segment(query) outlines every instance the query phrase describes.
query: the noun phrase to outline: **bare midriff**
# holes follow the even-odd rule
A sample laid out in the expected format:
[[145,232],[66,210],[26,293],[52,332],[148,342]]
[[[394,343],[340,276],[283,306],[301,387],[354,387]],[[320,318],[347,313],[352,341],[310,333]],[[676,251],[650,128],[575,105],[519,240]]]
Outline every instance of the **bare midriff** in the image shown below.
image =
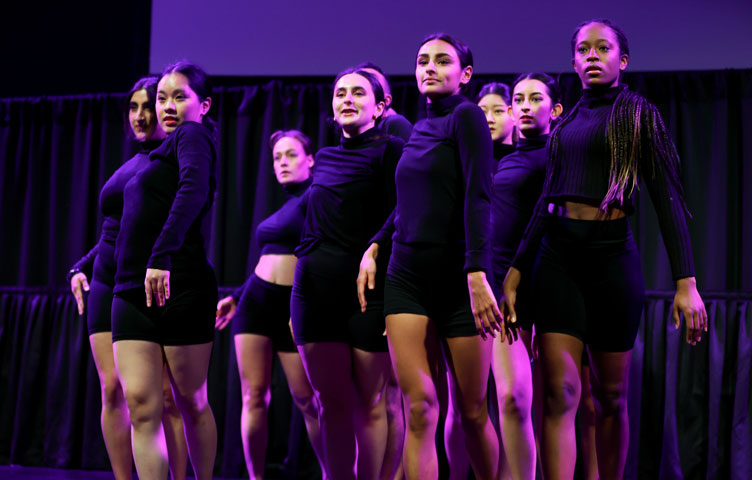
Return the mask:
[[626,213],[621,209],[616,207],[612,207],[605,211],[600,210],[599,206],[581,202],[565,201],[561,206],[564,207],[557,212],[560,216],[578,220],[594,220],[598,221],[619,219],[625,217]]
[[293,282],[295,267],[298,259],[292,254],[268,254],[261,256],[255,269],[256,276],[263,280],[274,284],[286,286],[291,286]]

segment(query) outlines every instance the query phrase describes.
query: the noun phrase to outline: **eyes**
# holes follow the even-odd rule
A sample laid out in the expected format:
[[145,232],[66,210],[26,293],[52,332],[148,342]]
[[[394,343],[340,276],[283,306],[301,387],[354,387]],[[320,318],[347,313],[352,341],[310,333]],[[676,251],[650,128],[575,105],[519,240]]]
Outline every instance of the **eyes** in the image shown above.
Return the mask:
[[[188,98],[185,94],[181,93],[179,93],[174,96],[175,101],[184,101]],[[160,103],[165,103],[167,100],[167,96],[163,94],[159,94],[157,97],[157,102]]]
[[[446,66],[451,64],[452,63],[450,59],[448,58],[440,58],[434,62],[437,65]],[[425,66],[429,64],[429,59],[426,57],[419,57],[417,61],[417,65],[421,66]]]
[[[612,48],[608,45],[603,44],[597,47],[596,48],[597,51],[601,53],[605,53],[609,52]],[[581,45],[576,48],[576,52],[579,54],[584,55],[588,53],[589,53],[590,49],[588,47],[584,46]]]
[[[367,92],[363,89],[356,89],[352,91],[352,95],[355,97],[363,97],[367,96]],[[335,98],[341,99],[347,96],[347,91],[344,89],[340,89],[335,92]]]
[[[529,98],[530,103],[536,104],[538,103],[542,103],[545,99],[543,95],[534,95]],[[517,105],[520,105],[524,103],[525,98],[522,96],[515,96],[513,99],[513,103]]]

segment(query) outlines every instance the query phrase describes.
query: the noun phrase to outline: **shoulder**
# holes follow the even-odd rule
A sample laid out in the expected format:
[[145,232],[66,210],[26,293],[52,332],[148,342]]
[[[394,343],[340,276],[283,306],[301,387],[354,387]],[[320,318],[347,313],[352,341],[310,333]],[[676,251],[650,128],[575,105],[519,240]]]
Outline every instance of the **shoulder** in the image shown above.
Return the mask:
[[467,100],[459,104],[455,109],[452,115],[459,118],[468,118],[475,117],[479,116],[484,117],[482,109],[474,103]]
[[452,113],[451,115],[453,124],[458,128],[462,130],[474,129],[479,126],[483,127],[484,130],[488,130],[485,116],[480,107],[469,101],[465,101],[458,105]]
[[201,124],[194,122],[184,122],[176,128],[176,129],[173,133],[174,138],[178,140],[186,138],[202,138],[211,142],[211,134],[208,128]]

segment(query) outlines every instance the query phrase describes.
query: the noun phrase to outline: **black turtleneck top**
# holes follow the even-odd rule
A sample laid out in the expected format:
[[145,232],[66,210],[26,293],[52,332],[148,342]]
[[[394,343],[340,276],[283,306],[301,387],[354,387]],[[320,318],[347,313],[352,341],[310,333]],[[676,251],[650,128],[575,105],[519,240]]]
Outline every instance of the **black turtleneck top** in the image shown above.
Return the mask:
[[376,233],[392,211],[396,202],[394,178],[396,166],[402,152],[404,142],[400,139],[386,134],[377,126],[355,137],[347,138],[342,136],[340,145],[320,149],[315,156],[315,177],[301,204],[306,211],[301,241],[295,252],[296,256],[301,257],[322,243],[347,253],[360,256],[367,249],[369,239]]
[[300,242],[305,214],[301,206],[301,198],[314,179],[310,177],[302,182],[282,185],[287,194],[287,199],[281,208],[260,223],[256,229],[256,240],[261,248],[261,255],[274,254],[292,254]]
[[392,232],[394,241],[405,244],[458,245],[465,252],[464,271],[489,271],[490,202],[491,182],[494,164],[492,143],[486,119],[480,107],[459,94],[434,101],[428,104],[428,117],[415,124],[396,171],[397,205],[394,214],[372,241],[381,244],[388,244]]
[[[607,124],[613,106],[618,96],[626,86],[621,86],[605,89],[586,89],[571,118],[561,126],[558,158],[552,159],[547,166],[547,174],[551,179],[536,206],[535,214],[529,225],[513,262],[515,268],[522,269],[532,264],[543,232],[549,203],[561,204],[568,200],[583,200],[587,203],[600,203],[608,191],[610,163],[610,152],[607,134]],[[694,276],[691,247],[684,209],[680,200],[680,194],[664,174],[647,174],[642,177],[655,207],[672,269],[674,279]],[[653,133],[643,128],[641,140],[646,152],[651,148]],[[625,196],[623,204],[617,206],[629,214],[635,212],[631,196]],[[639,159],[641,172],[652,172],[651,159],[644,155]]]
[[498,161],[504,157],[513,153],[516,151],[515,145],[511,144],[505,144],[498,141],[493,141],[493,157]]
[[395,114],[387,116],[382,116],[376,125],[388,134],[400,138],[405,142],[409,141],[413,126],[403,115],[395,112]]
[[124,191],[124,207],[120,231],[116,243],[116,257],[117,267],[115,292],[136,288],[142,288],[147,268],[170,270],[173,278],[205,271],[208,264],[205,248],[208,238],[208,213],[213,203],[216,180],[215,176],[216,150],[209,128],[194,122],[184,122],[173,131],[158,148],[149,155],[149,163],[136,174],[126,185]]
[[103,217],[103,222],[98,243],[83,257],[73,266],[72,271],[80,271],[85,273],[91,278],[113,288],[115,283],[115,247],[116,239],[120,230],[120,224],[123,211],[123,193],[126,183],[141,169],[149,163],[149,153],[160,144],[162,140],[141,143],[141,150],[117,169],[104,185],[99,195],[99,207]]
[[505,276],[533,213],[538,199],[541,193],[545,175],[547,134],[532,138],[520,138],[514,152],[504,157],[498,162],[493,179],[493,191],[491,205],[491,221],[493,232],[491,243],[493,280],[494,293],[501,292]]

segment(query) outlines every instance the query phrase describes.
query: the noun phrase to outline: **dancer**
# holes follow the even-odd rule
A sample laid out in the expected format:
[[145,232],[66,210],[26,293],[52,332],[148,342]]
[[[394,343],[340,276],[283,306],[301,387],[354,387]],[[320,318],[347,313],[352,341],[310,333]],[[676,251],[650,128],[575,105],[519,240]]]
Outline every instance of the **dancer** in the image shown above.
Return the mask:
[[678,155],[656,108],[621,82],[621,74],[629,63],[629,46],[622,29],[606,19],[586,22],[578,26],[571,40],[572,64],[583,85],[583,97],[551,133],[543,192],[505,281],[503,310],[510,319],[516,318],[516,292],[525,273],[535,266],[531,276],[536,297],[536,321],[544,383],[544,419],[541,445],[544,476],[549,480],[573,477],[576,455],[574,420],[580,395],[580,363],[585,347],[590,360],[592,391],[595,404],[598,469],[602,479],[622,478],[628,448],[627,388],[631,351],[639,326],[644,300],[644,288],[639,258],[626,216],[634,211],[631,195],[642,178],[655,205],[677,288],[673,310],[677,329],[682,313],[687,324],[687,342],[695,344],[707,328],[707,314],[696,287],[689,236],[678,173]]
[[[158,124],[155,109],[157,77],[144,77],[136,82],[126,97],[126,115],[129,133],[141,144],[141,151],[118,168],[103,186],[100,194],[99,205],[104,219],[100,238],[95,247],[73,266],[68,275],[68,280],[76,300],[79,314],[86,316],[90,344],[100,384],[102,404],[101,426],[108,454],[115,478],[119,480],[132,478],[132,460],[130,426],[125,398],[115,366],[112,342],[111,309],[115,276],[115,241],[119,232],[123,206],[123,190],[127,182],[149,162],[148,154],[164,140],[165,134]],[[187,456],[182,421],[175,405],[165,369],[162,378],[164,407],[162,418],[172,479],[185,479]],[[88,292],[88,298],[84,302],[84,292]],[[91,280],[89,284],[86,272],[90,274]]]
[[513,143],[513,139],[515,128],[515,122],[510,109],[511,105],[511,97],[509,87],[503,83],[493,82],[483,86],[477,97],[476,102],[485,114],[493,143],[493,156],[497,161],[507,155],[514,153],[515,149]]
[[291,308],[294,336],[308,376],[320,402],[320,425],[328,474],[333,480],[355,478],[357,439],[357,477],[362,480],[379,478],[385,450],[387,430],[384,391],[390,367],[384,330],[381,281],[377,290],[369,293],[369,310],[360,313],[354,283],[357,277],[361,253],[393,209],[395,201],[394,172],[404,144],[400,139],[386,135],[374,125],[385,109],[383,90],[377,79],[365,70],[348,69],[338,75],[334,84],[332,104],[335,120],[342,130],[341,145],[320,149],[315,158],[317,171],[306,198],[306,215],[301,243],[295,252],[298,257],[292,293]]
[[150,154],[150,162],[129,181],[124,190],[124,206],[121,229],[116,242],[117,269],[112,310],[114,348],[116,365],[122,381],[130,413],[134,457],[139,479],[164,479],[166,475],[166,458],[158,443],[162,410],[161,393],[161,364],[166,361],[175,400],[184,422],[189,456],[197,479],[211,479],[216,451],[216,426],[207,396],[206,382],[214,332],[214,317],[217,300],[217,285],[213,270],[206,257],[209,211],[212,205],[216,183],[215,175],[216,151],[213,139],[213,124],[206,116],[211,106],[211,91],[208,75],[197,66],[185,60],[166,67],[158,83],[156,110],[159,123],[169,137]]
[[290,317],[290,298],[297,259],[293,253],[300,240],[305,212],[301,208],[301,198],[312,182],[311,169],[314,163],[313,152],[309,138],[298,130],[280,130],[271,135],[270,142],[272,148],[274,169],[277,180],[287,192],[287,200],[281,208],[258,225],[255,237],[261,248],[261,255],[253,273],[244,284],[231,295],[220,300],[217,306],[216,327],[222,330],[231,320],[242,391],[241,435],[246,466],[251,479],[263,479],[268,435],[268,410],[271,397],[271,371],[273,356],[276,352],[286,376],[292,399],[302,413],[312,446],[325,473],[319,426],[317,402],[307,378],[288,325]]
[[495,478],[498,464],[498,441],[488,416],[486,397],[492,343],[485,338],[501,328],[501,337],[506,333],[499,322],[497,305],[488,282],[489,198],[493,163],[490,133],[481,109],[460,95],[461,87],[469,82],[473,69],[472,54],[467,46],[447,34],[433,34],[423,39],[416,58],[416,78],[419,90],[428,98],[428,118],[416,124],[397,169],[397,208],[364,255],[358,287],[362,306],[369,305],[363,296],[373,286],[380,246],[388,245],[394,229],[392,253],[389,262],[385,291],[385,310],[390,352],[402,392],[408,423],[404,454],[404,465],[407,478],[438,478],[438,470],[435,437],[439,413],[436,386],[441,349],[444,344],[453,397],[460,412],[471,462],[477,478]]
[[385,74],[380,67],[370,62],[364,62],[355,67],[364,70],[374,75],[378,80],[381,85],[384,92],[386,109],[376,124],[387,133],[402,139],[406,142],[408,141],[412,131],[412,124],[402,115],[395,111],[392,106],[393,98],[391,92],[391,87]]
[[[515,152],[502,158],[498,164],[493,180],[492,211],[491,215],[493,228],[492,246],[493,286],[496,297],[501,299],[504,278],[531,216],[543,186],[545,167],[546,144],[553,121],[561,115],[560,90],[555,80],[544,73],[527,73],[518,77],[512,86],[512,100],[509,109],[520,137]],[[502,478],[535,479],[536,449],[531,413],[533,401],[533,379],[530,364],[532,353],[533,301],[531,297],[529,276],[518,291],[517,304],[519,314],[518,331],[521,341],[512,343],[494,342],[492,368],[497,390],[500,420],[499,425],[503,449],[500,455]]]

